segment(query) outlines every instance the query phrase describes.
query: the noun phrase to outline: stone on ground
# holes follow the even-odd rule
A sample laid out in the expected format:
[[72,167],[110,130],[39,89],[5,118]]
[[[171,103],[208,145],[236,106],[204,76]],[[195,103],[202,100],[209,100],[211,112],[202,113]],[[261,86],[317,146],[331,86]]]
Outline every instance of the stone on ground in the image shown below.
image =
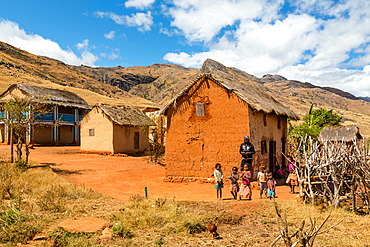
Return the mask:
[[113,237],[113,233],[112,229],[108,228],[106,228],[102,231],[102,235],[98,238],[100,239],[100,243],[109,243],[109,242],[112,238]]
[[97,218],[83,218],[79,219],[69,219],[62,222],[58,225],[60,227],[69,232],[75,233],[80,232],[84,232],[89,233],[104,229],[111,226],[111,225],[112,224],[105,220]]

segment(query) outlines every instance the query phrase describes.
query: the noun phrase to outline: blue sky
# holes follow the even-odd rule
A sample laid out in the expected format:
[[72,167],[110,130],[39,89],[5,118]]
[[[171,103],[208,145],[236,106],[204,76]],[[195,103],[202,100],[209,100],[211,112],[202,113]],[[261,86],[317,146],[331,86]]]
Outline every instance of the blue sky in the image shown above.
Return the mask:
[[336,87],[359,96],[370,96],[370,1],[362,0],[339,1],[321,0],[229,0],[170,0],[84,1],[72,0],[27,1],[23,0],[7,1],[1,0],[0,5],[0,40],[35,54],[48,56],[63,61],[68,64],[98,66],[146,66],[156,63],[170,62],[189,67],[199,68],[205,59],[212,58],[228,66],[238,68],[261,78],[264,74],[278,74],[290,79],[298,80],[324,86]]

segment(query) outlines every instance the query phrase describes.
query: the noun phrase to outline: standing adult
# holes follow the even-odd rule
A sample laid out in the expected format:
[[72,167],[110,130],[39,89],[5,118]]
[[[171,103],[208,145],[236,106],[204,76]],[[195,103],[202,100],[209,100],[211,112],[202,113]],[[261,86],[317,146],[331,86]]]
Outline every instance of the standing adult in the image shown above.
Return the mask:
[[248,135],[244,136],[244,141],[240,146],[240,151],[239,151],[242,156],[241,167],[242,172],[244,170],[244,166],[247,165],[248,167],[248,171],[250,171],[252,163],[252,157],[255,152],[255,150],[253,144],[251,143]]

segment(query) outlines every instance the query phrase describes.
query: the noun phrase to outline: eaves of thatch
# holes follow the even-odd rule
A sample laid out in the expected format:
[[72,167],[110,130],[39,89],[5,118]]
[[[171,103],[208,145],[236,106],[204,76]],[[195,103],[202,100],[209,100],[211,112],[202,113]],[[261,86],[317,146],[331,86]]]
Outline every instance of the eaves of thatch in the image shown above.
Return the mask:
[[95,105],[94,108],[97,107],[101,109],[106,115],[112,121],[116,124],[123,126],[134,126],[138,127],[143,126],[155,126],[155,123],[147,116],[141,111],[138,109],[134,107],[128,106],[114,106],[100,103],[100,104]]
[[350,142],[354,140],[362,139],[362,137],[357,126],[353,125],[349,126],[330,126],[324,127],[320,133],[319,138],[318,138],[320,142],[330,141],[331,142]]
[[235,95],[241,99],[255,111],[261,111],[267,114],[274,114],[278,116],[282,116],[296,120],[298,120],[299,116],[291,110],[284,106],[270,95],[267,88],[254,80],[249,74],[235,68],[229,68],[216,61],[209,59],[207,59],[204,63],[200,72],[177,96],[164,105],[160,111],[160,114],[166,115],[167,110],[171,107],[176,107],[176,103],[179,99],[181,97],[187,94],[190,88],[198,81],[203,78],[208,78],[229,92]]
[[13,84],[4,92],[0,95],[0,99],[9,94],[14,90],[18,89],[22,92],[25,97],[29,97],[33,100],[39,102],[49,104],[53,104],[62,106],[67,107],[71,107],[83,109],[91,109],[91,106],[82,98],[76,94],[72,92],[64,90],[54,89],[48,88],[29,85],[23,84]]

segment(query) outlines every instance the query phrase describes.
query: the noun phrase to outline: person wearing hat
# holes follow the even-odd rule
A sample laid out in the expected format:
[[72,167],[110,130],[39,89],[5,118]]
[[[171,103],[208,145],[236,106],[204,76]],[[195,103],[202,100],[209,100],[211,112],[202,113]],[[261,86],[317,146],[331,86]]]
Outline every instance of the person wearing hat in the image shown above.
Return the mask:
[[252,163],[252,157],[255,152],[255,150],[253,144],[251,143],[248,135],[244,136],[244,141],[240,146],[240,151],[239,151],[242,156],[241,167],[242,172],[244,169],[245,164],[247,164],[248,168],[249,169],[246,169],[250,171]]

